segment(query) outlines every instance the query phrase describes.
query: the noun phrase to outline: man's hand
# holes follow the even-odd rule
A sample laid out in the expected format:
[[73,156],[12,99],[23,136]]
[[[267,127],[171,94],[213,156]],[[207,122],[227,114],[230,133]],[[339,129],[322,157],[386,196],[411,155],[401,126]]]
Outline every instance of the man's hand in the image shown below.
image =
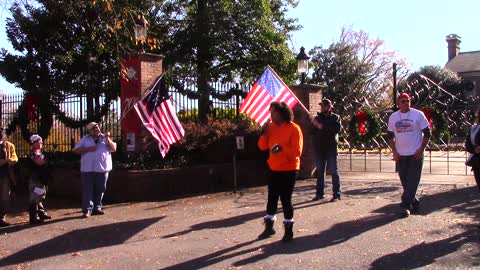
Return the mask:
[[474,151],[477,155],[478,154],[480,153],[480,146],[476,146],[474,149]]
[[424,150],[425,149],[421,148],[417,150],[414,155],[414,158],[418,160],[422,160],[424,156]]
[[323,124],[319,122],[318,121],[316,118],[312,118],[311,123],[312,121],[313,126],[314,126],[319,129],[323,129]]
[[393,157],[396,162],[400,161],[399,160],[399,155],[397,151],[395,150],[391,153],[393,153]]
[[111,133],[110,131],[106,131],[104,134],[105,137],[108,138],[110,137]]
[[262,127],[261,135],[266,135],[268,133],[270,121],[267,121]]

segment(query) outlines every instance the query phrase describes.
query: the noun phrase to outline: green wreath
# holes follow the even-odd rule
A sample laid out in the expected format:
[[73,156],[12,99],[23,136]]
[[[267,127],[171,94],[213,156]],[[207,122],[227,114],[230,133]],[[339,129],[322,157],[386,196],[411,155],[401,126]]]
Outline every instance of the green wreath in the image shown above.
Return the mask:
[[[349,132],[348,136],[352,144],[356,145],[364,143],[370,141],[377,136],[380,132],[380,123],[378,119],[374,115],[371,111],[365,110],[363,111],[359,111],[354,114],[351,119],[349,125]],[[365,133],[363,134],[359,132],[360,121],[362,117],[365,117],[365,124],[364,122]]]
[[[37,130],[35,133],[39,134],[45,141],[48,137],[53,124],[53,118],[54,116],[67,127],[74,128],[78,128],[84,126],[89,122],[94,121],[100,121],[101,118],[107,114],[111,102],[114,98],[107,96],[105,99],[104,103],[94,115],[86,119],[77,120],[66,115],[59,107],[58,103],[52,100],[50,96],[42,96],[39,101],[40,102],[38,111],[39,115]],[[25,98],[18,108],[14,117],[7,126],[6,131],[8,136],[17,130],[17,126],[20,127],[22,138],[27,141],[33,133],[30,131],[29,126],[30,121],[27,116],[25,101]]]
[[431,107],[427,107],[423,109],[422,110],[422,111],[431,125],[432,131],[432,138],[431,138],[433,143],[442,143],[442,138],[449,135],[448,127],[448,123],[444,113],[441,113],[437,110]]

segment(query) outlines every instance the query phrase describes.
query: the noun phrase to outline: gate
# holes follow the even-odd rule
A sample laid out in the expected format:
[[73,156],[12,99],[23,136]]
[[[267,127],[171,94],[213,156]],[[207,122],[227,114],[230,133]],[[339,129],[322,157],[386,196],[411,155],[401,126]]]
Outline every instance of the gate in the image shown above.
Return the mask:
[[[471,174],[469,167],[464,165],[468,154],[465,149],[465,138],[470,127],[475,121],[477,105],[475,96],[465,96],[464,92],[460,90],[456,93],[449,93],[427,77],[421,75],[408,85],[403,91],[411,95],[412,99],[412,107],[423,111],[432,122],[432,133],[437,136],[433,136],[426,148],[423,170],[423,173],[436,174],[463,175]],[[348,116],[343,119],[344,132],[340,138],[339,151],[339,167],[340,171],[391,172],[396,172],[393,156],[387,144],[386,135],[388,119],[393,110],[380,110],[374,106],[364,108],[374,112],[375,117],[379,119],[381,133],[369,142],[361,144],[353,144],[347,135],[350,131],[348,125]],[[350,105],[350,111],[355,112],[355,104]],[[439,136],[440,129],[444,129],[444,134]],[[357,108],[363,105],[357,104]]]

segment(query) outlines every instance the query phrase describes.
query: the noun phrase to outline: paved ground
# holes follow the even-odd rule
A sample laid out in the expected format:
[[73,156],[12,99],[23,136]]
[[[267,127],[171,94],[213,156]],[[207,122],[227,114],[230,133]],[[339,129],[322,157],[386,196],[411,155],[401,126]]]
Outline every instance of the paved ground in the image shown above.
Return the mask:
[[295,215],[295,240],[286,244],[280,241],[283,234],[281,224],[282,214],[275,226],[277,233],[273,238],[257,241],[256,237],[262,230],[261,218],[264,214],[266,194],[264,187],[243,190],[237,194],[221,193],[168,201],[118,204],[106,206],[107,215],[81,219],[77,202],[49,199],[47,203],[55,219],[40,226],[28,226],[26,213],[21,212],[10,218],[16,225],[0,229],[0,269],[408,269],[417,268],[440,269],[480,269],[480,194],[471,176],[452,176],[424,175],[419,192],[422,198],[422,209],[419,215],[402,218],[397,214],[399,197],[401,192],[396,175],[392,173],[344,173],[342,187],[344,194],[342,200],[334,203],[328,201],[310,202],[314,192],[314,180],[298,181],[294,195]]

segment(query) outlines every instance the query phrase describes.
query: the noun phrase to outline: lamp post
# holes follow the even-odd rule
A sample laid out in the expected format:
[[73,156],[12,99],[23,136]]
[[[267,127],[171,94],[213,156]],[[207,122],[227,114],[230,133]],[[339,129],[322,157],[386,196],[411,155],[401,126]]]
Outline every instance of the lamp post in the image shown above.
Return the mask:
[[302,46],[300,50],[300,53],[296,56],[297,62],[297,74],[299,74],[301,75],[301,79],[300,83],[303,84],[304,84],[305,81],[305,77],[308,72],[308,62],[310,58],[305,52],[305,48]]
[[147,38],[148,24],[149,26],[148,22],[142,14],[140,14],[135,21],[135,25],[134,30],[135,38],[137,43],[140,42],[142,43],[142,49],[143,47],[143,43]]

